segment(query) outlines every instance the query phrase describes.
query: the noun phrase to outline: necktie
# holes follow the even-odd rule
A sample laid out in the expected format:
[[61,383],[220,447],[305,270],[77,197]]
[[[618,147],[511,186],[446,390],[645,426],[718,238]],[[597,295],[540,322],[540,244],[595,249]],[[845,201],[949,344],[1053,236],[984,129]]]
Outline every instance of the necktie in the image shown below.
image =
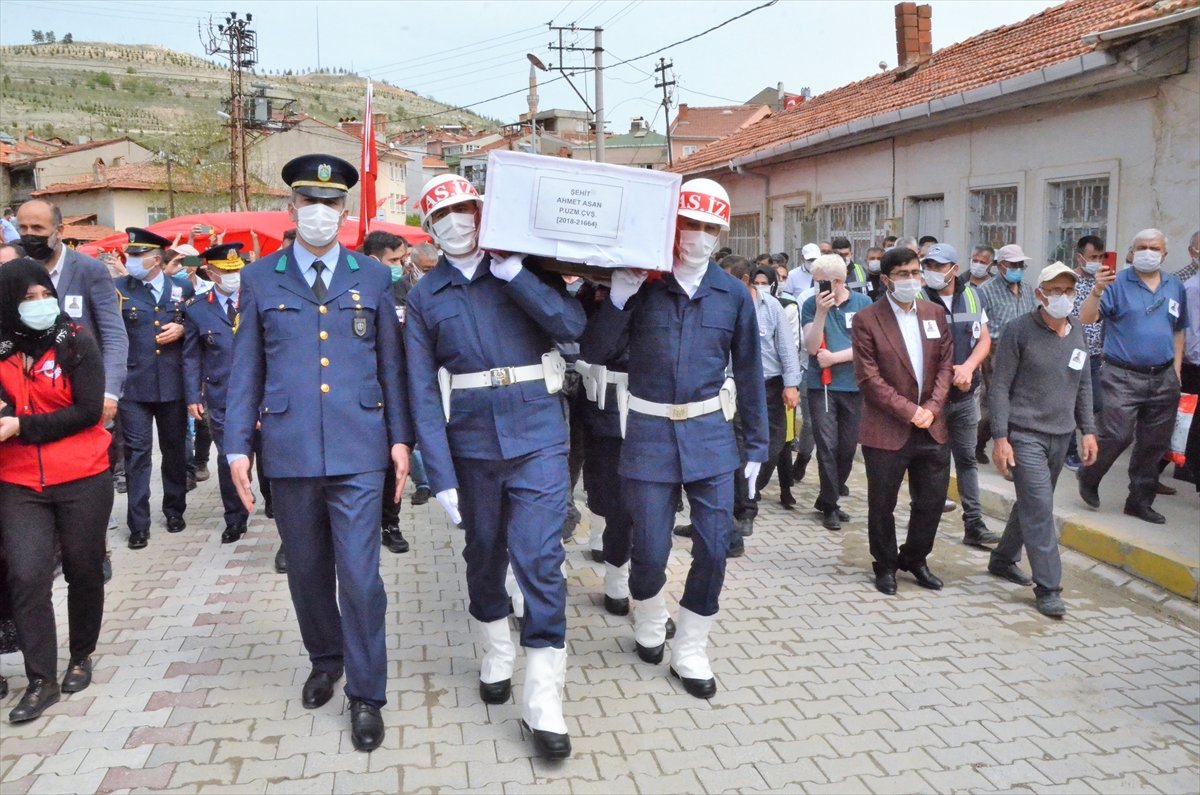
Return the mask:
[[235,306],[233,297],[231,296],[226,298],[225,305],[226,313],[231,324],[235,324],[237,316],[237,309]]
[[327,289],[323,279],[322,274],[326,266],[322,261],[318,260],[313,263],[312,267],[315,273],[314,281],[312,286],[312,290],[318,301],[323,303],[326,295]]

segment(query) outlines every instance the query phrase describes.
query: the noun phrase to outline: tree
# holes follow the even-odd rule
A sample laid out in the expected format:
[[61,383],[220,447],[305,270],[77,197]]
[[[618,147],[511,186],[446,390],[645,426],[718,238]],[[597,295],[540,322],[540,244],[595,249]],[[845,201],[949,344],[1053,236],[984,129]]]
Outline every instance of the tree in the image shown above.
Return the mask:
[[45,39],[43,32],[39,30],[32,30],[32,38],[33,42],[39,44],[44,43]]
[[62,37],[62,43],[67,44],[73,44],[73,35],[69,32]]
[[47,31],[45,35],[45,39],[46,43],[50,43],[51,44],[55,43],[56,39],[55,33],[52,31]]

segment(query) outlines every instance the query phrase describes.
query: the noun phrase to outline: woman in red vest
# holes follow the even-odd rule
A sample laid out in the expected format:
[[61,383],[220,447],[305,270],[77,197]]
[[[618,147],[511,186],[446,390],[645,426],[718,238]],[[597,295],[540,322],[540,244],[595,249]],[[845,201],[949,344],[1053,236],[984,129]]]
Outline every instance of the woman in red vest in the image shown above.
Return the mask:
[[[32,720],[60,698],[60,692],[80,692],[91,683],[91,656],[97,644],[103,610],[104,589],[102,571],[106,527],[113,500],[107,453],[110,437],[101,424],[104,387],[103,363],[96,342],[60,312],[53,284],[44,266],[24,257],[0,267],[0,504],[0,539],[7,559],[10,596],[28,680],[27,690],[8,718],[14,723]],[[63,571],[67,585],[70,663],[60,688],[57,678],[57,636],[51,594],[54,572],[56,539],[61,546]]]

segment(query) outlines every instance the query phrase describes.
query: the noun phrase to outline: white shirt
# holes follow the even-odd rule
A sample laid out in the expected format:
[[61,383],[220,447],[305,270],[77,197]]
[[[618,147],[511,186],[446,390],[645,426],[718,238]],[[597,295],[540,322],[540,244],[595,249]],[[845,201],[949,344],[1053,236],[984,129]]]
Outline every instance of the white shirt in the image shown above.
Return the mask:
[[923,347],[921,337],[921,326],[917,312],[917,304],[915,300],[910,309],[905,311],[893,298],[888,292],[887,299],[894,313],[904,340],[906,349],[915,374],[918,388],[916,401],[919,405],[923,389],[923,376],[924,362]]
[[480,249],[477,249],[465,255],[459,256],[446,254],[447,261],[456,269],[459,270],[469,282],[473,279],[477,269],[483,260],[484,252]]
[[164,284],[165,276],[163,272],[160,270],[155,278],[149,281],[143,281],[151,290],[156,304],[161,300]]
[[55,264],[52,270],[49,271],[49,275],[56,292],[62,272],[62,265],[65,258],[65,246],[60,242],[57,248],[55,256]]
[[222,311],[228,314],[228,306],[231,302],[236,310],[238,305],[237,303],[236,294],[227,295],[219,289],[215,289],[214,292],[217,298],[220,307]]
[[803,305],[803,299],[799,298],[800,295],[809,288],[813,286],[813,280],[811,272],[807,270],[806,266],[801,265],[791,270],[788,275],[786,281],[786,290],[793,295],[798,297],[799,303]]
[[321,275],[327,290],[331,283],[334,271],[340,259],[340,244],[335,243],[333,247],[319,257],[300,244],[294,245],[292,249],[303,278],[310,287],[315,283],[316,273],[312,266],[319,259],[325,265]]
[[709,266],[708,262],[701,266],[696,266],[676,260],[673,271],[676,280],[689,298],[693,298]]

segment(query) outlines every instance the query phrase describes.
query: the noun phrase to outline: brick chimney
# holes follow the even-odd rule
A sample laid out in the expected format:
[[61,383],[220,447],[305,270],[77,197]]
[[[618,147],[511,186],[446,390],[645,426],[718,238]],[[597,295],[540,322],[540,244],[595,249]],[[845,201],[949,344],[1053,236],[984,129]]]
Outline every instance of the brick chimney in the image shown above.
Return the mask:
[[688,103],[679,103],[676,122],[679,123],[687,120],[688,108]]
[[901,70],[913,68],[930,60],[932,55],[931,18],[931,8],[928,4],[919,6],[913,2],[900,2],[895,7],[896,35],[898,66]]

